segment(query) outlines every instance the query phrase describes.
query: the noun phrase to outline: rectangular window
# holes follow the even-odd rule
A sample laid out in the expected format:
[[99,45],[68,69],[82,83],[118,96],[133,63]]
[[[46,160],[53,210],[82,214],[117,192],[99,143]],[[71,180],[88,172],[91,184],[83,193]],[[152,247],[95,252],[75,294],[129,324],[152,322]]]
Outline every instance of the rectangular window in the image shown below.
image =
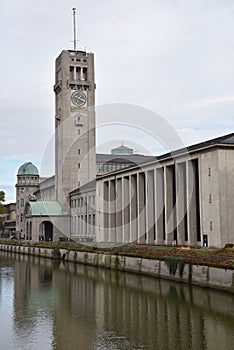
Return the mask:
[[212,196],[213,195],[209,194],[209,203],[212,203]]
[[24,205],[24,199],[21,199],[21,207],[25,206]]
[[213,223],[214,222],[210,221],[210,231],[214,230],[213,229]]
[[21,214],[21,222],[23,222],[23,214]]
[[208,176],[211,177],[211,168],[209,166],[208,171]]
[[80,155],[80,149],[78,149],[78,155]]

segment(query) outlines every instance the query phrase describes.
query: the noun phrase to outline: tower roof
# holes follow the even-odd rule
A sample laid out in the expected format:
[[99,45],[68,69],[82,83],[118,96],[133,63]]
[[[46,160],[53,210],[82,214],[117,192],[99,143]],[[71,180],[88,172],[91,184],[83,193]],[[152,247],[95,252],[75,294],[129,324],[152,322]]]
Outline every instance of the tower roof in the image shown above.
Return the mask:
[[123,144],[111,150],[111,154],[120,155],[122,154],[129,155],[133,153],[133,149],[130,148],[125,146]]
[[22,164],[18,170],[17,176],[18,175],[39,175],[39,174],[38,170],[36,166],[30,162],[26,162],[23,165]]

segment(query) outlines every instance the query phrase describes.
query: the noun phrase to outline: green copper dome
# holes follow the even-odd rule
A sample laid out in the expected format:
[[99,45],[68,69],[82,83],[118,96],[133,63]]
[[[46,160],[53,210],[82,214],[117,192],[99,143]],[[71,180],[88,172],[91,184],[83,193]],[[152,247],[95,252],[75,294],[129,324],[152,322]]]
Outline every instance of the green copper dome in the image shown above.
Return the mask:
[[19,167],[18,171],[17,175],[39,175],[39,173],[37,167],[30,162],[27,162],[20,166],[20,169]]

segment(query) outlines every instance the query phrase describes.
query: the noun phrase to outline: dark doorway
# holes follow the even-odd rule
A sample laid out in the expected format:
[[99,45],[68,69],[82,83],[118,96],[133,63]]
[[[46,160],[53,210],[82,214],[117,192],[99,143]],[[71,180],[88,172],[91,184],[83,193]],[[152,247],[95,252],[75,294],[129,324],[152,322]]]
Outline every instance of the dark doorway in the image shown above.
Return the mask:
[[51,222],[47,221],[46,221],[41,224],[43,224],[44,240],[47,241],[53,241],[53,224]]
[[204,234],[206,235],[203,235],[203,247],[208,247],[208,235]]

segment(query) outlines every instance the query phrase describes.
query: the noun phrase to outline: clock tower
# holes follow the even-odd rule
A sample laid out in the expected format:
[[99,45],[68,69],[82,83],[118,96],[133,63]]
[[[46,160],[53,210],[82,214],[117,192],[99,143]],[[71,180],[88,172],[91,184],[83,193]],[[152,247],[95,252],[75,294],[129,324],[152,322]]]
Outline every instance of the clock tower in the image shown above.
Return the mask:
[[71,50],[63,50],[56,60],[54,93],[55,91],[55,163],[56,185],[56,197],[64,209],[69,208],[69,192],[95,179],[96,175],[95,122],[95,92],[94,69],[94,54],[83,51]]

